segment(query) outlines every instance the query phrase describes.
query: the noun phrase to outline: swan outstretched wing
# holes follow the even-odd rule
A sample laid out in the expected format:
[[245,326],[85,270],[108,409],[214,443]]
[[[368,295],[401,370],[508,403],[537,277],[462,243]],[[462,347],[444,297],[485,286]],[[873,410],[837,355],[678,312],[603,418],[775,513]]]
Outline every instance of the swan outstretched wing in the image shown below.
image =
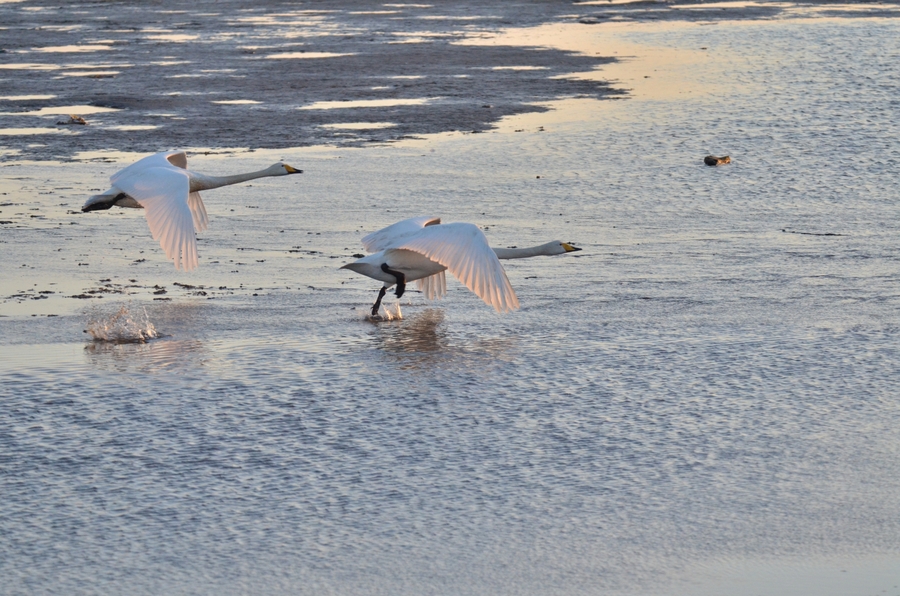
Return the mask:
[[185,151],[170,151],[162,154],[170,164],[179,168],[183,169],[187,169],[187,157]]
[[[182,268],[188,272],[198,266],[196,239],[194,231],[195,217],[199,217],[189,203],[189,194],[190,181],[187,171],[167,166],[161,167],[149,167],[133,172],[130,176],[121,177],[114,181],[115,186],[133,198],[144,207],[147,221],[153,238],[159,241],[168,259],[173,259],[176,269]],[[200,205],[199,210],[202,214],[201,222],[205,222],[205,213],[198,195],[196,201]]]
[[113,186],[118,186],[117,182],[145,170],[152,168],[168,168],[177,167],[181,169],[185,169],[187,164],[186,155],[183,151],[172,151],[168,152],[158,153],[143,158],[121,170],[114,174],[110,179]]
[[400,221],[382,229],[371,233],[362,238],[362,242],[363,246],[367,252],[379,252],[379,251],[397,247],[404,239],[421,231],[424,227],[440,224],[441,220],[437,217],[421,216]]
[[207,213],[203,202],[199,192],[191,192],[188,197],[188,205],[190,209],[195,229],[198,232],[202,232],[206,230],[209,222]]
[[493,307],[499,312],[507,312],[520,307],[516,295],[498,258],[489,245],[483,233],[477,226],[467,223],[454,223],[428,227],[406,238],[393,248],[409,250],[421,254],[445,267],[465,285],[485,302]]

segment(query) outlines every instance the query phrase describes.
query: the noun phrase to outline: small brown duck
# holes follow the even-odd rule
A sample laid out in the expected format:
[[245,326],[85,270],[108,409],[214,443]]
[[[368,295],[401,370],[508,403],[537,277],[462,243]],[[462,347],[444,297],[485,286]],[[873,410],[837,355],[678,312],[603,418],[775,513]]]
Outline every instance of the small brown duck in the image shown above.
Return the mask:
[[709,166],[716,166],[730,163],[731,161],[730,156],[717,157],[712,155],[709,155],[704,158],[704,163]]

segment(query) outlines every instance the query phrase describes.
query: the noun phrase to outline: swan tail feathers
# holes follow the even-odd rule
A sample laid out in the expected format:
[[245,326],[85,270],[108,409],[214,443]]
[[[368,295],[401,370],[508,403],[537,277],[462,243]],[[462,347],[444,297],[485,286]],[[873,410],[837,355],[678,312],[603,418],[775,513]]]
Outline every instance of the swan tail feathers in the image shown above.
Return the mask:
[[445,271],[440,272],[428,277],[416,280],[418,289],[423,292],[426,298],[430,300],[439,299],[443,298],[447,292]]

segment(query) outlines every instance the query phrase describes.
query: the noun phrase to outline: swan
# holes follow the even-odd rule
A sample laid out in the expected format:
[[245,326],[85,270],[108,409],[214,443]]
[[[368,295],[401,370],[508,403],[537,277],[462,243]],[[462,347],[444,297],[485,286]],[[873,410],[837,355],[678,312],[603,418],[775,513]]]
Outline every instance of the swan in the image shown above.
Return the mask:
[[528,248],[491,248],[484,234],[476,225],[469,223],[456,223],[442,224],[440,218],[424,216],[404,220],[367,235],[361,240],[364,247],[371,254],[341,267],[383,282],[376,301],[371,311],[375,317],[387,289],[396,284],[396,297],[402,297],[407,282],[414,281],[428,299],[440,298],[446,295],[446,280],[444,271],[448,270],[486,303],[503,314],[519,307],[518,299],[499,260],[561,254],[582,250],[567,243],[555,241]]
[[240,183],[258,178],[303,173],[285,163],[278,163],[259,171],[229,176],[209,176],[188,170],[186,153],[180,150],[159,153],[146,157],[119,171],[110,178],[111,188],[102,194],[91,196],[82,207],[82,212],[109,209],[114,206],[145,209],[145,214],[153,239],[158,240],[168,259],[173,259],[176,269],[193,270],[198,264],[195,229],[199,233],[208,228],[208,216],[198,191]]

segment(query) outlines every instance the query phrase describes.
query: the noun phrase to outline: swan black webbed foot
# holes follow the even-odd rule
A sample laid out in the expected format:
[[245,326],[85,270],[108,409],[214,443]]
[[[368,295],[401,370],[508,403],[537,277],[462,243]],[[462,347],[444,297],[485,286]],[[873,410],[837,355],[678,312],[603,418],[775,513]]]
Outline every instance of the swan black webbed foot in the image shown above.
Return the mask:
[[[403,295],[406,286],[405,279],[405,274],[399,271],[390,269],[386,263],[381,265],[381,269],[385,272],[395,277],[397,286],[396,295],[399,299]],[[371,310],[372,316],[377,316],[382,300],[386,293],[387,287],[383,286],[380,290],[376,301]]]
[[399,271],[394,270],[390,269],[386,263],[381,264],[381,269],[385,272],[392,275],[396,278],[396,297],[398,298],[402,297],[402,296],[405,291],[406,283],[405,274]]

